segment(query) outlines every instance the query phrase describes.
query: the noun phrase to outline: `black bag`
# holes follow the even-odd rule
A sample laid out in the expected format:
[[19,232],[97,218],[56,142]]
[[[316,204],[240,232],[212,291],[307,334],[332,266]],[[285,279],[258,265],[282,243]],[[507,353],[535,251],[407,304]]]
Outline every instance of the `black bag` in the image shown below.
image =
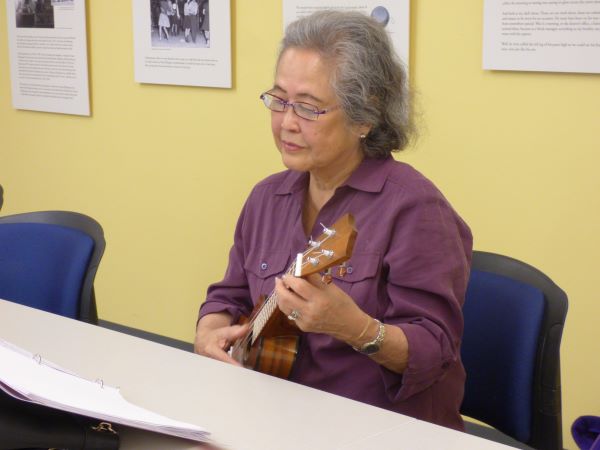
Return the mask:
[[10,450],[30,448],[51,448],[71,450],[119,450],[119,437],[110,424],[91,418],[16,399],[0,390],[0,450]]

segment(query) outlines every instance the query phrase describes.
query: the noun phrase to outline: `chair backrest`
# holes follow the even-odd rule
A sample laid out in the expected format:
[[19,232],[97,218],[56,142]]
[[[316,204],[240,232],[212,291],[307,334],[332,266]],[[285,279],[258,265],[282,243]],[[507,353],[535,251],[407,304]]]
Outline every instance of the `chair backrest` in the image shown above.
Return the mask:
[[562,449],[562,429],[559,349],[568,303],[566,294],[549,278],[539,270],[521,261],[505,256],[486,252],[474,251],[471,274],[463,310],[465,323],[461,354],[467,376],[461,413],[485,423],[536,449]]
[[97,313],[93,283],[105,246],[105,242],[102,228],[93,218],[78,213],[65,211],[41,211],[0,217],[0,298],[12,301],[91,323],[97,323]]

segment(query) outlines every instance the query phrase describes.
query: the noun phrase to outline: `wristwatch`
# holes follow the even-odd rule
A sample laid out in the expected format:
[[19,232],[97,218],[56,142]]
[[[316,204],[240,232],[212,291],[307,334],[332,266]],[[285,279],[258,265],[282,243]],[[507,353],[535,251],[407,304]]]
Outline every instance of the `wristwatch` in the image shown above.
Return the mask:
[[382,344],[385,336],[385,326],[378,319],[374,319],[379,326],[377,335],[374,340],[371,341],[364,344],[359,348],[353,347],[356,351],[366,355],[372,355],[376,353],[380,350]]

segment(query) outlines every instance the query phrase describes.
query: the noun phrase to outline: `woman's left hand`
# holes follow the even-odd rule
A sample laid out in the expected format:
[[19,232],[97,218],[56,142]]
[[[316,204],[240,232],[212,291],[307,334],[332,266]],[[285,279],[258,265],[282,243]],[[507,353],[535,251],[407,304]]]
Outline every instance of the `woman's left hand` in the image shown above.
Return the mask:
[[304,332],[324,333],[348,342],[352,341],[364,326],[369,317],[359,308],[351,297],[333,283],[327,284],[322,281],[320,275],[314,274],[304,279],[285,274],[282,278],[276,279],[275,291],[279,308],[286,316],[292,315],[292,311],[296,311],[296,325]]
[[[356,348],[360,348],[364,343],[373,340],[378,332],[379,327],[376,321],[360,309],[351,297],[333,283],[329,284],[323,283],[320,276],[315,274],[304,279],[286,275],[281,278],[276,279],[275,291],[279,308],[286,316],[296,316],[295,323],[304,332],[324,333],[342,341]],[[407,368],[409,349],[406,336],[400,327],[387,325],[385,339],[380,351],[369,356],[374,361],[397,373],[402,373]]]

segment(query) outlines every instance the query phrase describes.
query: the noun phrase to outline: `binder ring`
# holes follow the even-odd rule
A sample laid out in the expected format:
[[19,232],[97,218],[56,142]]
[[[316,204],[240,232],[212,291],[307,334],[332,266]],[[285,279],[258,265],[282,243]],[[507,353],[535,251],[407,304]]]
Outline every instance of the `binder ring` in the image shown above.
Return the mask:
[[110,432],[114,434],[118,433],[112,428],[112,424],[108,422],[101,422],[96,426],[90,428],[95,431],[106,431]]

